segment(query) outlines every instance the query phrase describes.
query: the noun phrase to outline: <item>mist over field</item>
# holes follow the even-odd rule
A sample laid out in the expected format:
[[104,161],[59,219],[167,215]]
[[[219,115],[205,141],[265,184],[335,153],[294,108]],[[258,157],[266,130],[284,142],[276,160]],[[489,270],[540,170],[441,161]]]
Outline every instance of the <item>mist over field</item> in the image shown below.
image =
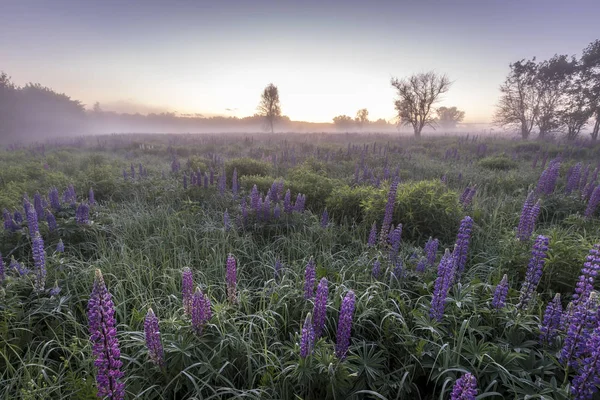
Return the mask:
[[4,0],[0,11],[0,400],[106,399],[451,400],[509,399],[600,400],[600,48],[598,0],[548,1],[266,1],[145,1]]

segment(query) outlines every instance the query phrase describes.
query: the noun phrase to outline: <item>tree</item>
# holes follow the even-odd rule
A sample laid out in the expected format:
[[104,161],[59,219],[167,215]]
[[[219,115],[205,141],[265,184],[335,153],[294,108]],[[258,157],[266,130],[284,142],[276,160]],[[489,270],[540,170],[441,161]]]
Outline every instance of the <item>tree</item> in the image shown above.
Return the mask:
[[6,73],[0,71],[0,138],[8,136],[14,129],[14,124],[16,104],[16,88],[11,79]]
[[539,93],[539,108],[536,120],[536,124],[539,130],[539,138],[545,138],[547,134],[559,129],[562,123],[560,115],[561,111],[565,106],[566,95],[570,82],[570,76],[575,72],[576,64],[576,59],[569,60],[566,55],[556,55],[549,60],[538,63],[537,74],[538,83],[536,86]]
[[340,115],[333,118],[333,122],[336,128],[340,130],[347,130],[353,127],[355,123],[355,122],[350,116],[346,115]]
[[437,119],[436,121],[442,128],[447,129],[452,129],[456,128],[457,124],[461,122],[464,118],[465,112],[457,109],[457,107],[439,107],[436,111],[437,115]]
[[275,132],[274,131],[274,123],[281,115],[280,101],[279,97],[278,88],[271,83],[265,87],[261,96],[261,100],[259,104],[258,109],[260,115],[265,118],[267,127],[270,128],[271,133]]
[[506,127],[516,127],[520,129],[521,136],[524,140],[528,138],[539,113],[540,98],[539,83],[537,78],[538,68],[534,58],[533,60],[523,60],[510,64],[510,71],[505,81],[500,87],[501,95],[494,118],[494,122],[498,125]]
[[101,114],[103,111],[101,107],[99,102],[95,102],[93,106],[93,110],[92,111],[96,114]]
[[364,108],[359,110],[358,109],[355,119],[357,126],[362,130],[363,126],[369,123],[368,114],[369,114],[368,109]]
[[567,140],[575,140],[578,136],[580,132],[594,113],[589,97],[584,88],[584,79],[580,67],[579,70],[571,74],[566,95],[566,104],[560,115],[560,120],[567,130],[566,136]]
[[428,125],[434,127],[435,119],[432,114],[432,106],[441,98],[439,97],[448,91],[452,83],[446,75],[438,75],[433,71],[429,71],[431,72],[415,74],[403,79],[392,78],[391,84],[397,91],[398,98],[395,102],[395,106],[399,120],[399,124],[408,125],[412,125],[415,137],[420,137],[422,129]]
[[587,46],[583,51],[581,62],[583,83],[586,97],[588,98],[590,108],[595,116],[595,122],[591,134],[592,140],[597,140],[600,129],[600,38]]

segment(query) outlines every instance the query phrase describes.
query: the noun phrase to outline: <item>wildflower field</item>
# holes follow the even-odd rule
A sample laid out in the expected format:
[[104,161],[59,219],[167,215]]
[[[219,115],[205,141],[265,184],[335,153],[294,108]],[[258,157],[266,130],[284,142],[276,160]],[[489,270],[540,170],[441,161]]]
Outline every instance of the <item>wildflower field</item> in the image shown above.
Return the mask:
[[171,135],[117,135],[51,140],[43,144],[12,146],[0,150],[0,209],[4,213],[0,244],[0,399],[231,399],[596,399],[600,378],[600,311],[595,279],[600,269],[600,146],[590,142],[521,141],[473,135],[414,138],[368,134],[289,134]]

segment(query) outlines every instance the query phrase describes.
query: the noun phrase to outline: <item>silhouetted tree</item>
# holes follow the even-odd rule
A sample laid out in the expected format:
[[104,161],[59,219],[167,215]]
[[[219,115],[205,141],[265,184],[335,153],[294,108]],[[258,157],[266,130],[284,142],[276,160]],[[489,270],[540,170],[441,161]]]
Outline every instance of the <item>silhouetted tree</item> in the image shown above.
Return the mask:
[[583,83],[586,97],[588,98],[590,108],[595,116],[595,122],[593,126],[591,134],[592,140],[597,140],[600,129],[600,38],[587,46],[583,51],[581,62]]
[[93,106],[93,107],[92,111],[97,114],[99,114],[103,112],[102,108],[101,107],[99,102],[95,102]]
[[567,130],[566,135],[567,140],[575,140],[578,136],[580,132],[594,113],[589,96],[587,94],[584,85],[584,80],[581,67],[576,69],[569,77],[568,88],[566,92],[566,99],[565,106],[560,114],[560,120]]
[[435,119],[433,115],[433,105],[439,100],[440,96],[448,91],[452,83],[446,75],[438,75],[433,71],[429,71],[431,72],[415,74],[407,78],[402,79],[392,78],[391,84],[397,91],[398,98],[395,102],[395,106],[400,124],[407,125],[412,125],[416,137],[419,137],[423,128],[428,125],[434,127]]
[[6,73],[0,71],[0,138],[6,137],[14,131],[14,121],[16,114],[16,88],[14,84]]
[[355,119],[357,125],[359,129],[362,129],[364,125],[368,124],[369,122],[368,116],[369,114],[368,110],[365,108],[358,110]]
[[522,139],[527,139],[539,114],[540,98],[539,82],[537,78],[538,69],[534,59],[532,60],[523,60],[510,64],[510,71],[505,81],[500,87],[501,95],[494,118],[494,122],[498,125],[506,127],[515,127],[520,129]]
[[457,107],[440,107],[436,110],[437,116],[436,122],[443,128],[446,129],[452,129],[456,128],[457,124],[461,122],[464,118],[465,112],[457,109]]
[[346,115],[340,115],[333,118],[333,122],[336,128],[340,130],[347,130],[352,128],[355,124],[355,122],[350,116]]
[[259,114],[265,118],[267,126],[269,127],[272,134],[274,131],[274,124],[275,120],[281,116],[281,112],[279,95],[277,87],[271,83],[262,91],[261,100],[258,107]]

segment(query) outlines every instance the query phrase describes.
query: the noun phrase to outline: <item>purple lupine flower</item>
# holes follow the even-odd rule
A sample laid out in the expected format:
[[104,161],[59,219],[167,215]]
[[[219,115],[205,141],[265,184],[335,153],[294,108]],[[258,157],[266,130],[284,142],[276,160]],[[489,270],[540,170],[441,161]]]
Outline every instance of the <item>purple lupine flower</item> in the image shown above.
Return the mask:
[[562,307],[560,293],[557,293],[552,301],[547,304],[544,315],[542,324],[540,328],[540,343],[552,343],[557,336],[560,329],[560,326],[562,314]]
[[434,285],[434,291],[432,297],[430,311],[430,318],[438,321],[442,320],[444,314],[446,299],[455,275],[455,265],[452,254],[446,249],[445,253],[438,265],[437,276]]
[[37,215],[37,219],[43,219],[45,216],[44,210],[43,208],[41,195],[37,192],[34,196],[34,207]]
[[459,203],[464,206],[465,205],[465,201],[469,194],[471,189],[468,185],[463,191],[459,198]]
[[95,359],[94,365],[97,369],[96,378],[98,393],[98,397],[120,400],[124,398],[125,392],[121,379],[124,375],[120,369],[122,365],[120,358],[120,350],[117,335],[114,306],[111,296],[107,289],[100,270],[96,270],[94,284],[87,308],[90,337],[92,344],[92,352]]
[[17,276],[23,276],[28,274],[29,273],[29,269],[28,269],[24,266],[15,260],[14,256],[13,256],[9,265],[9,270],[14,271],[19,275]]
[[526,309],[529,305],[529,303],[538,285],[542,275],[546,254],[548,250],[549,239],[545,236],[539,235],[536,239],[532,250],[532,254],[529,262],[524,281],[522,285],[518,305],[517,303],[517,308],[522,309]]
[[218,181],[218,188],[220,195],[224,195],[226,188],[226,177],[224,169],[219,176]]
[[91,206],[92,204],[92,206],[96,204],[94,192],[92,188],[90,187],[88,195],[88,201]]
[[595,326],[586,344],[585,358],[581,361],[581,366],[572,381],[571,392],[574,396],[574,400],[587,400],[592,399],[597,391],[600,384],[600,326]]
[[311,257],[305,268],[304,296],[305,299],[311,299],[314,295],[314,288],[316,280],[316,266],[314,261],[312,257]]
[[320,281],[317,288],[316,296],[314,304],[313,313],[313,321],[315,337],[317,338],[321,337],[325,326],[326,318],[326,313],[328,294],[328,281],[324,276]]
[[59,253],[64,253],[65,247],[64,249],[64,244],[62,240],[63,239],[59,239],[59,241],[56,247],[56,251]]
[[566,334],[560,356],[560,361],[568,366],[574,367],[578,366],[578,361],[587,350],[586,345],[588,339],[593,330],[598,326],[598,296],[597,292],[592,292],[586,301],[581,301],[577,304],[573,304],[570,311],[570,317],[565,321],[567,326]]
[[585,169],[581,177],[578,189],[581,191],[584,189],[587,184],[590,171],[590,164],[588,164]]
[[258,208],[254,209],[256,216],[256,217],[258,221],[262,220],[263,214],[262,210],[263,204],[262,196],[259,196],[257,207]]
[[208,176],[205,171],[203,179],[204,183],[204,188],[208,188],[209,184],[209,180]]
[[273,215],[275,219],[280,219],[281,215],[281,209],[279,205],[280,204],[276,204],[274,209],[273,211]]
[[0,283],[1,285],[4,281],[5,277],[5,266],[4,262],[2,258],[2,254],[0,252]]
[[37,214],[34,208],[31,204],[28,204],[26,208],[26,214],[30,237],[34,237],[37,232],[39,232]]
[[336,339],[335,354],[340,360],[344,360],[346,358],[350,342],[352,323],[353,316],[355,305],[355,295],[353,291],[349,290],[342,302],[340,310]]
[[325,209],[322,214],[320,223],[322,228],[326,228],[328,224],[329,218],[327,210]]
[[274,269],[274,278],[276,281],[279,277],[281,272],[282,264],[280,260],[278,259],[275,260]]
[[493,298],[492,303],[492,307],[497,310],[504,308],[506,303],[506,299],[508,292],[509,287],[507,274],[504,274],[503,278],[498,284],[495,289]]
[[390,246],[390,252],[389,256],[392,263],[396,263],[401,242],[402,224],[398,224],[396,228],[391,231],[389,240]]
[[23,217],[21,213],[17,210],[16,209],[13,215],[13,220],[14,220],[16,224],[21,224],[23,221]]
[[424,250],[426,259],[429,266],[433,266],[435,264],[435,260],[436,258],[439,245],[439,240],[437,239],[432,239],[432,237],[430,237],[428,241],[425,245]]
[[288,214],[292,213],[293,209],[291,202],[291,194],[290,189],[288,189],[285,194],[284,199],[284,212]]
[[463,272],[466,264],[471,232],[473,224],[473,219],[469,216],[465,216],[461,222],[457,236],[456,244],[455,249],[453,253],[457,278],[459,279]]
[[54,232],[57,228],[57,224],[55,216],[54,216],[50,210],[48,210],[48,211],[46,214],[46,218],[48,226],[50,232]]
[[38,232],[35,233],[32,244],[32,249],[35,271],[34,285],[34,289],[38,292],[42,292],[44,290],[47,271],[46,270],[44,243],[42,238]]
[[296,200],[294,204],[294,211],[299,212],[297,213],[302,213],[304,212],[305,202],[305,196],[299,193],[298,194]]
[[581,179],[581,175],[582,163],[580,162],[573,166],[569,170],[567,176],[567,182],[565,188],[565,193],[570,194],[574,190],[579,187],[579,184]]
[[50,204],[50,207],[55,211],[59,211],[61,208],[60,200],[58,191],[56,187],[53,187],[49,192],[48,196]]
[[300,344],[300,357],[304,359],[305,358],[312,353],[316,336],[315,337],[315,332],[310,313],[309,313],[305,319],[305,321],[302,330]]
[[224,227],[225,231],[228,231],[230,227],[230,220],[229,215],[227,210],[225,210],[223,214],[223,219]]
[[226,274],[227,296],[229,301],[233,304],[237,302],[237,271],[236,260],[232,254],[229,254],[227,258],[226,267]]
[[192,327],[196,334],[200,335],[202,332],[204,327],[209,320],[212,316],[211,303],[209,297],[204,294],[200,289],[201,288],[197,288],[192,298],[191,317]]
[[182,295],[184,311],[186,315],[191,315],[192,305],[192,298],[194,293],[194,289],[193,272],[189,267],[185,267],[182,272]]
[[379,260],[375,260],[372,267],[372,276],[376,279],[378,279],[381,273],[381,264]]
[[469,191],[465,197],[462,203],[463,207],[467,208],[468,207],[472,204],[473,199],[477,191],[477,190],[476,186],[472,186]]
[[159,320],[151,308],[149,308],[144,321],[144,329],[146,345],[148,352],[149,359],[155,364],[161,367],[165,365],[164,354],[159,327]]
[[395,260],[394,268],[392,271],[392,275],[395,279],[399,279],[402,278],[404,269],[404,265],[402,260],[398,259]]
[[76,222],[79,224],[85,225],[89,224],[89,206],[85,203],[81,203],[77,209],[76,212]]
[[380,242],[384,244],[387,237],[388,231],[392,222],[393,213],[395,206],[396,197],[399,181],[396,177],[391,184],[388,193],[388,197],[385,209],[380,235]]
[[270,203],[270,198],[267,196],[266,196],[263,201],[262,206],[263,220],[265,221],[269,221],[270,219],[271,214]]
[[259,203],[260,197],[257,186],[255,185],[254,185],[251,191],[250,198],[250,205],[253,210],[258,210]]
[[561,163],[559,158],[553,160],[549,163],[547,168],[543,171],[540,177],[535,191],[539,194],[544,194],[548,195],[553,193],[554,191],[559,174],[560,167]]
[[425,257],[421,257],[416,267],[416,272],[420,273],[424,273],[428,265],[427,259]]
[[54,287],[49,290],[49,295],[52,297],[58,296],[61,290],[61,287],[58,286],[58,282],[56,280],[55,283]]
[[377,237],[377,227],[376,222],[373,222],[370,233],[369,234],[367,245],[369,247],[374,247],[376,243]]
[[593,189],[593,191],[590,197],[589,198],[587,206],[584,213],[585,218],[589,219],[593,216],[597,208],[600,203],[600,184]]
[[475,400],[477,395],[477,381],[475,377],[470,373],[464,373],[455,383],[453,389],[451,393],[450,400]]
[[13,219],[13,218],[10,212],[6,209],[3,210],[4,228],[5,230],[10,232],[14,232],[19,228],[18,226]]
[[237,168],[234,168],[233,174],[232,177],[232,193],[234,197],[237,196],[239,190],[238,181],[238,177]]
[[585,301],[594,288],[595,279],[600,271],[600,243],[595,245],[590,250],[583,267],[574,291],[573,298],[575,304],[579,303],[581,300]]

